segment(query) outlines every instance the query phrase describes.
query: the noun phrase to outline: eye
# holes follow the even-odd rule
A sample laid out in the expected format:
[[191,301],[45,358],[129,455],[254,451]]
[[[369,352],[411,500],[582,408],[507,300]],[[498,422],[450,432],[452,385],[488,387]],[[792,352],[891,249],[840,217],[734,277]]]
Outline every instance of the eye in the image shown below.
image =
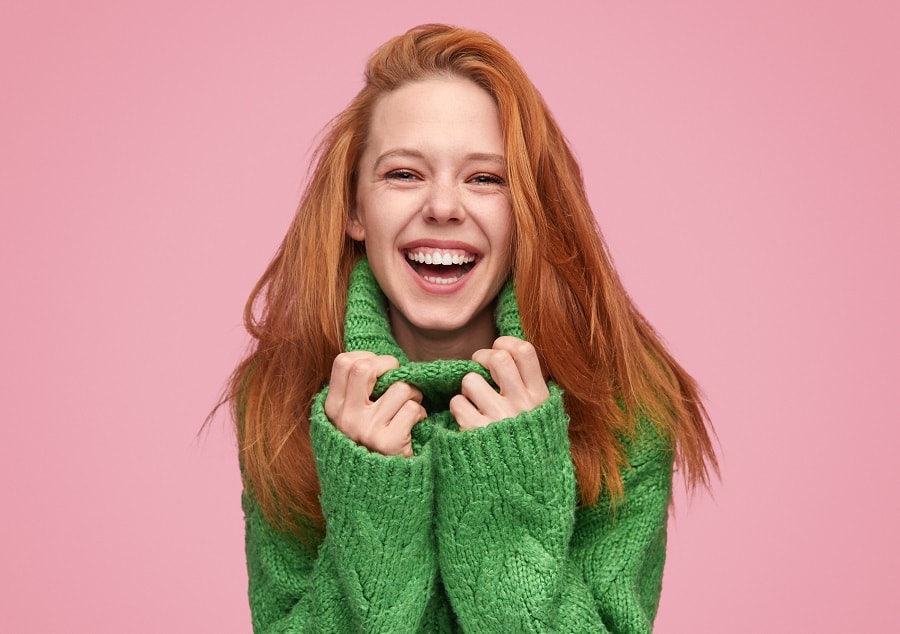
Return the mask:
[[396,170],[393,170],[387,173],[384,178],[388,179],[397,180],[403,182],[410,182],[418,179],[418,175],[409,170],[403,169]]
[[499,185],[505,185],[506,181],[502,177],[487,173],[479,173],[470,178],[469,181],[476,184]]

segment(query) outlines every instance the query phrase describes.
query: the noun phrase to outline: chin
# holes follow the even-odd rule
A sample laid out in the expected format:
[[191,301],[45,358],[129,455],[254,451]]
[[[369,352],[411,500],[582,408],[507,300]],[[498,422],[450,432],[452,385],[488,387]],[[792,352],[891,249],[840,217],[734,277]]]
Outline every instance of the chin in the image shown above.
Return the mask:
[[420,303],[411,302],[409,306],[402,306],[392,305],[392,311],[396,311],[406,327],[413,331],[439,338],[443,335],[451,336],[464,334],[468,331],[481,332],[487,323],[493,326],[494,320],[493,313],[494,297],[475,306],[460,306],[451,301],[438,301],[432,306],[424,306]]
[[462,333],[471,328],[475,327],[476,317],[482,313],[473,314],[469,313],[463,314],[457,313],[450,318],[446,315],[438,316],[410,315],[404,314],[403,318],[413,329],[434,335],[439,335],[443,333],[449,335]]

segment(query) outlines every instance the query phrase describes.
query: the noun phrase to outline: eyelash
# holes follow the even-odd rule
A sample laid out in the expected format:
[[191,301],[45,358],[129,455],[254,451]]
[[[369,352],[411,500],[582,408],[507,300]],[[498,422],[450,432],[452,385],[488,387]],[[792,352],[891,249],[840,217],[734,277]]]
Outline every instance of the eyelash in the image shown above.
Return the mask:
[[385,178],[392,179],[407,181],[412,180],[418,176],[415,173],[409,170],[401,169],[399,170],[395,170],[388,172],[385,176]]
[[[484,173],[477,174],[468,180],[480,184],[506,185],[505,180],[499,176]],[[405,181],[410,181],[418,178],[417,174],[409,170],[403,169],[389,171],[384,178]]]
[[506,184],[505,180],[498,176],[490,174],[478,174],[473,177],[470,180],[474,181],[480,184],[485,184],[504,185]]

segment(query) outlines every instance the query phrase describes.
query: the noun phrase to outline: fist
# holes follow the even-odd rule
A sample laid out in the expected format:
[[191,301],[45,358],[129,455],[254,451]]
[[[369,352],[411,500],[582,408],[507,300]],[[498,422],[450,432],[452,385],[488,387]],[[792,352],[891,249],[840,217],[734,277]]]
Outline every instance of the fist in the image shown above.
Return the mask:
[[482,377],[475,373],[467,374],[462,380],[461,394],[454,396],[450,403],[450,410],[461,429],[475,429],[506,418],[510,418],[535,408],[549,398],[549,390],[535,349],[532,344],[515,337],[506,336],[495,339],[492,348],[477,350],[471,358],[484,366],[500,389],[499,393]]
[[351,439],[372,451],[387,455],[412,456],[411,428],[427,416],[425,409],[421,405],[422,395],[419,390],[406,383],[394,383],[375,401],[369,399],[377,378],[389,370],[399,367],[398,359],[387,355],[378,356],[370,352],[344,352],[334,359],[328,393],[324,405],[326,415],[336,427]]

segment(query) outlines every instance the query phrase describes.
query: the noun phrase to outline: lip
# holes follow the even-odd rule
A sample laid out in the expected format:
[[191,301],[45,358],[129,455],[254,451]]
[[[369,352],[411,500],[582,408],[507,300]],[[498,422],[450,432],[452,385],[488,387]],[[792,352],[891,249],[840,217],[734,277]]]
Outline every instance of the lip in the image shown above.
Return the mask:
[[[403,244],[399,250],[399,255],[403,260],[410,275],[419,288],[428,294],[445,296],[454,294],[464,287],[481,261],[483,255],[481,251],[469,244],[461,241],[432,239],[419,239]],[[441,284],[428,281],[413,268],[406,256],[406,252],[417,248],[443,249],[450,250],[460,250],[474,255],[476,259],[468,272],[455,282],[447,284]]]

